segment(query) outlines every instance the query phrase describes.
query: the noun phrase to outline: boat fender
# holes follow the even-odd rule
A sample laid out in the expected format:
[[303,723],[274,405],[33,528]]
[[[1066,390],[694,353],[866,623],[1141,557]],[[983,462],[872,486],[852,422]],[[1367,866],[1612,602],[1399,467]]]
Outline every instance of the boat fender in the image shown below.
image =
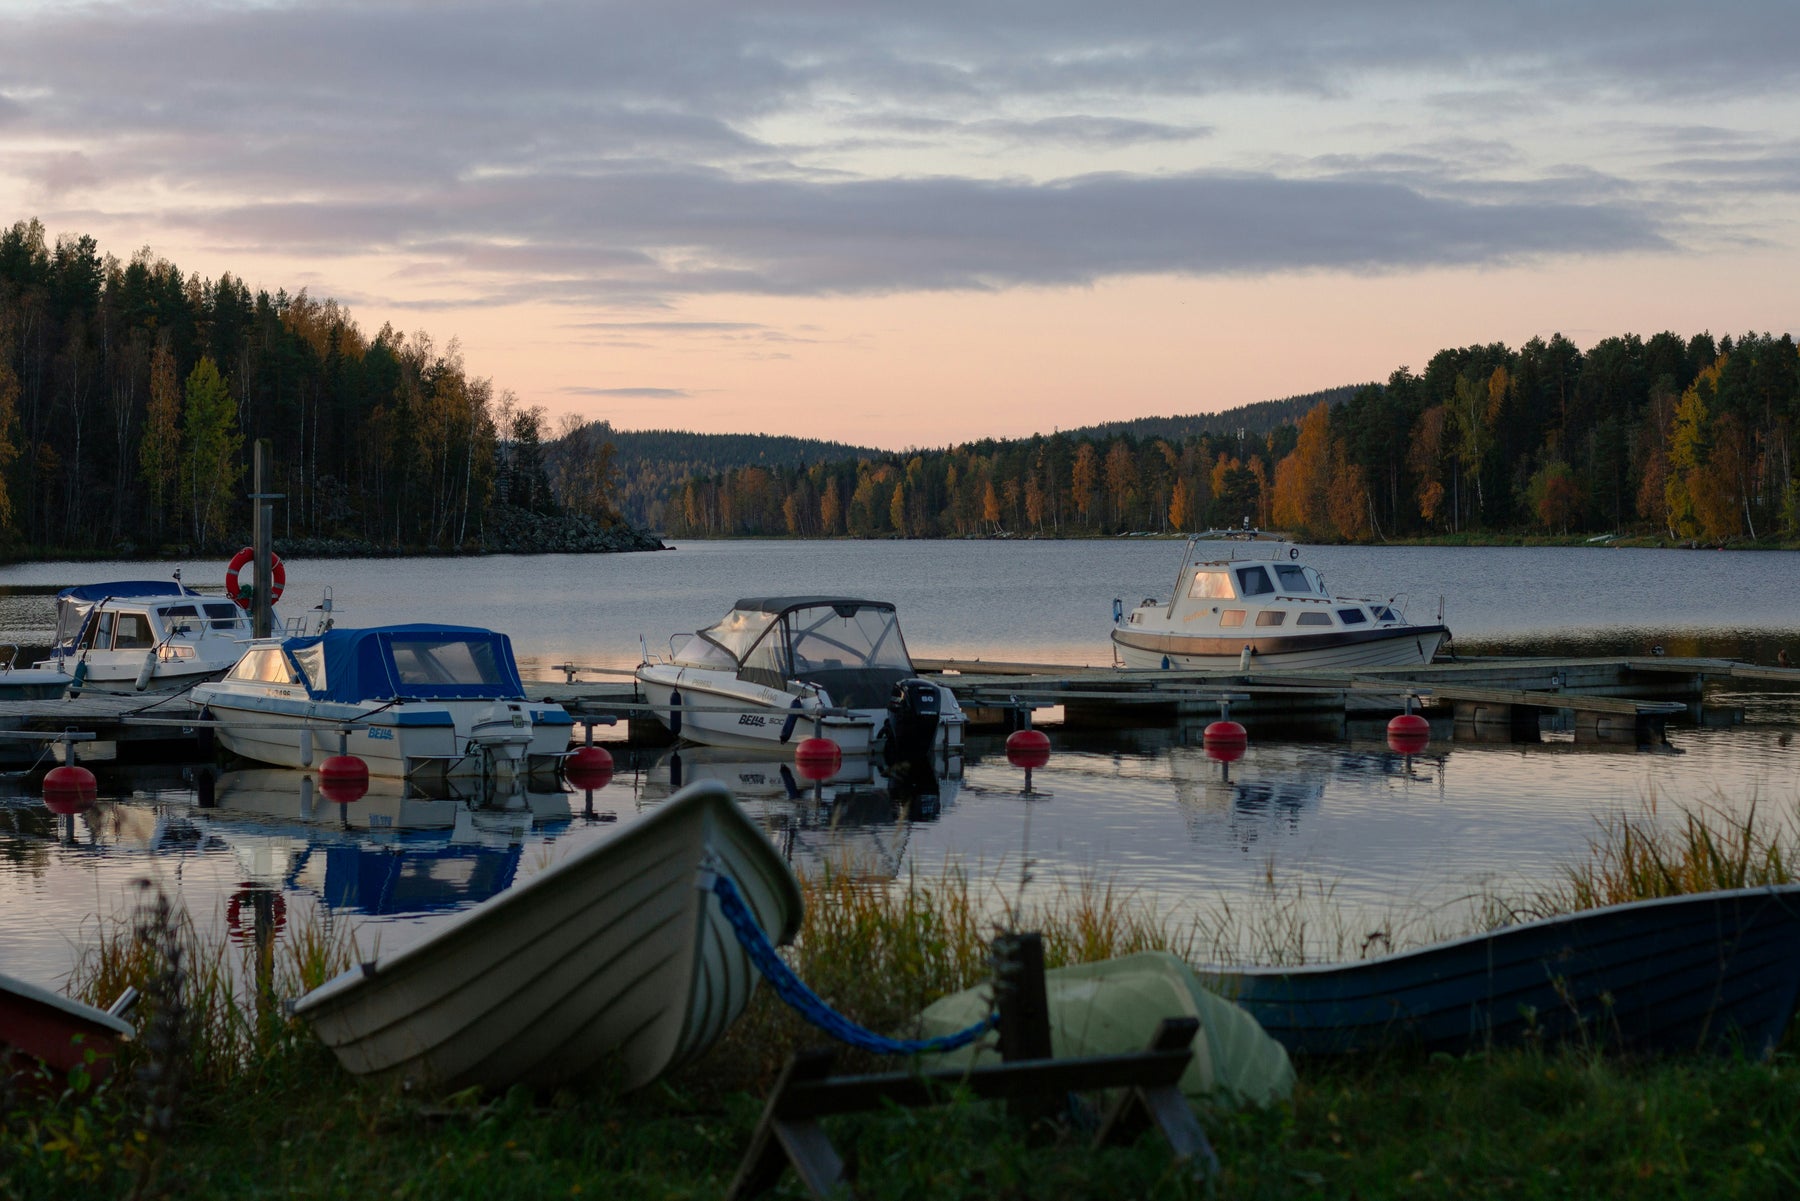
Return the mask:
[[[240,589],[239,574],[243,567],[251,563],[254,557],[254,548],[244,547],[230,560],[225,578],[225,589],[227,597],[246,610],[251,609],[253,589]],[[285,587],[285,568],[278,555],[271,551],[269,555],[271,570],[271,584],[269,600],[271,606],[280,599]]]
[[68,691],[71,696],[78,695],[83,687],[88,674],[88,663],[85,657],[78,661],[72,676],[71,684]]
[[1161,668],[1168,671],[1171,667],[1171,661],[1168,655],[1163,655],[1161,663]]
[[1115,624],[1121,623],[1123,619],[1123,603],[1122,598],[1113,598],[1113,609],[1112,607],[1113,620]]
[[669,701],[669,715],[667,724],[671,735],[679,737],[681,733],[682,719],[680,710],[681,696],[678,689],[671,689]]
[[154,674],[157,662],[157,656],[154,649],[147,653],[144,661],[136,677],[135,684],[136,690],[143,691],[148,685]]
[[782,744],[786,744],[793,733],[800,715],[799,711],[802,707],[802,700],[797,697],[792,700],[788,714],[781,728],[778,741]]
[[1299,551],[1297,547],[1291,547],[1289,553],[1290,560],[1297,560],[1299,555]]

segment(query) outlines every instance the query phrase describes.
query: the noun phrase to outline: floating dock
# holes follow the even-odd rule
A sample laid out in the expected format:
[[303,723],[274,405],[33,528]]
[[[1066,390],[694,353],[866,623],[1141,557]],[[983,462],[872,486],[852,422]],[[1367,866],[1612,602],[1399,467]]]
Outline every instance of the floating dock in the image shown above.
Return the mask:
[[[1560,658],[1478,658],[1442,660],[1428,665],[1334,673],[1296,670],[1160,671],[959,659],[917,659],[918,669],[951,688],[976,728],[1011,729],[1058,707],[1065,730],[1199,724],[1225,713],[1253,730],[1344,739],[1358,721],[1378,722],[1409,708],[1450,727],[1443,732],[1461,741],[1537,741],[1546,714],[1567,722],[1578,742],[1646,745],[1661,740],[1669,720],[1725,725],[1742,718],[1739,710],[1702,704],[1708,685],[1756,683],[1800,687],[1800,669],[1756,666],[1728,660],[1630,657]],[[0,702],[0,731],[49,735],[74,730],[94,733],[94,740],[75,744],[77,760],[203,758],[211,754],[210,722],[181,694],[88,692],[78,697]],[[563,704],[582,726],[623,728],[630,743],[652,745],[671,741],[631,680],[587,681],[576,678],[584,669],[568,666],[564,682],[527,682],[530,698]],[[13,767],[58,761],[55,741],[0,738],[0,753]]]

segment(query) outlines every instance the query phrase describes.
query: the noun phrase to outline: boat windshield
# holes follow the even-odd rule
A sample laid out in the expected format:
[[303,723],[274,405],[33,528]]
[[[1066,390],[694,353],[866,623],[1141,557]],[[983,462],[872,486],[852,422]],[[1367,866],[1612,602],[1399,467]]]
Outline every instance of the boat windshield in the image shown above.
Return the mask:
[[778,619],[777,614],[753,610],[734,609],[720,621],[698,633],[701,638],[730,654],[734,662],[742,664],[750,650]]
[[508,680],[498,661],[492,641],[449,638],[393,638],[390,643],[391,653],[399,682],[404,685],[506,685]]
[[787,619],[794,674],[799,677],[818,670],[899,668],[911,673],[912,667],[900,634],[894,609],[867,607],[844,613],[835,605],[792,611]]

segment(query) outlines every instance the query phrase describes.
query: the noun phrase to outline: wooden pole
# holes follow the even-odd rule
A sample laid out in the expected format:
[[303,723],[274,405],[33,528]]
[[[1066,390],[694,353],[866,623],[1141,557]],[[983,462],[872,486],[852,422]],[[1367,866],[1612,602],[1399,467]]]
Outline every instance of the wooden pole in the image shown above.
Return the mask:
[[253,637],[268,638],[272,632],[272,609],[270,598],[273,582],[270,558],[272,538],[272,508],[266,493],[266,463],[270,447],[269,439],[259,439],[254,443],[253,466],[253,493],[255,506],[253,535],[254,577]]

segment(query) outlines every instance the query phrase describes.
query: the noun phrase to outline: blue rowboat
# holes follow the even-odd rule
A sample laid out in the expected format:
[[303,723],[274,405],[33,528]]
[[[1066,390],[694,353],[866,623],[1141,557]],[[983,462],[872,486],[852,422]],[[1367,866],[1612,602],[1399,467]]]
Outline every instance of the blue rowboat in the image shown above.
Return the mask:
[[1201,981],[1245,1008],[1292,1053],[1326,1055],[1408,1048],[1462,1054],[1491,1045],[1562,1042],[1628,1052],[1740,1051],[1765,1056],[1782,1040],[1800,999],[1800,884],[1685,895],[1628,903],[1516,925],[1403,953],[1353,963],[1283,968],[1202,969]]

